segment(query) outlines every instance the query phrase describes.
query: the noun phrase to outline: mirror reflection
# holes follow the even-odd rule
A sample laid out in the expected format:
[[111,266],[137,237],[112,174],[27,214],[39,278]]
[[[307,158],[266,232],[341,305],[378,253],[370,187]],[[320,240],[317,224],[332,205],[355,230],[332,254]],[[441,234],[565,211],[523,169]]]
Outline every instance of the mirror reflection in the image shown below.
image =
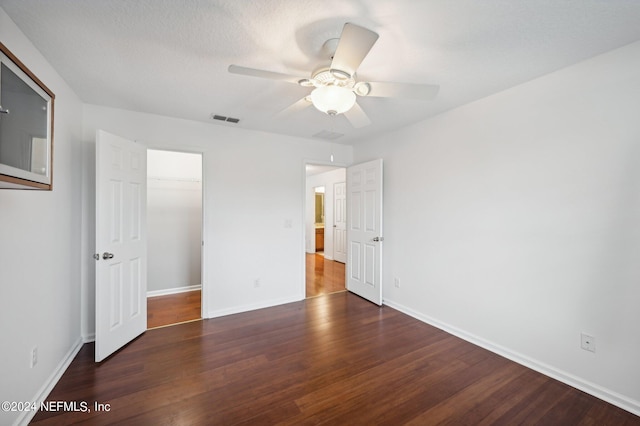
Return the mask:
[[48,175],[48,146],[47,137],[48,115],[48,100],[45,99],[3,63],[0,67],[0,164],[16,168],[44,176]]
[[315,187],[315,224],[318,225],[324,224],[324,197],[325,187]]

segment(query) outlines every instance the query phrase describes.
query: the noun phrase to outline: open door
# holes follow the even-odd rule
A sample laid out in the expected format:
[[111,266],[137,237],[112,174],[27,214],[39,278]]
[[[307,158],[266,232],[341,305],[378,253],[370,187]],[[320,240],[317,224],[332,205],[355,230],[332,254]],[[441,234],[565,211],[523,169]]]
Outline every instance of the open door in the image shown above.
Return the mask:
[[342,263],[346,263],[347,249],[347,241],[346,237],[347,231],[346,227],[347,222],[346,217],[347,206],[346,201],[346,182],[340,182],[338,183],[334,183],[334,223],[333,228],[334,236],[333,241],[334,249],[333,258],[334,260]]
[[347,179],[348,221],[347,231],[348,249],[347,276],[347,289],[352,292],[378,305],[382,305],[382,270],[383,190],[382,158],[373,161],[352,166],[347,169]]
[[96,139],[96,317],[95,361],[100,362],[145,331],[147,327],[147,307],[146,302],[147,280],[146,189],[146,147],[98,129]]

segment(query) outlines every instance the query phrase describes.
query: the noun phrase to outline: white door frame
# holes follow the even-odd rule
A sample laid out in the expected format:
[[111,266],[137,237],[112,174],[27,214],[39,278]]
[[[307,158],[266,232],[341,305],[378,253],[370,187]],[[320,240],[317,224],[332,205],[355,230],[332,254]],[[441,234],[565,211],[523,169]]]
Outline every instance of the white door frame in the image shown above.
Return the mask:
[[[302,191],[303,203],[301,216],[303,221],[301,221],[303,230],[301,243],[302,247],[300,251],[301,255],[301,277],[300,282],[301,282],[299,299],[302,300],[306,298],[306,240],[307,236],[306,229],[306,223],[307,195],[306,188],[307,184],[306,165],[313,165],[329,166],[346,169],[349,165],[345,163],[308,159],[304,159],[302,166],[302,174],[303,180]],[[346,267],[345,269],[345,281],[346,279]]]
[[201,318],[203,319],[208,318],[208,289],[205,283],[207,282],[205,257],[206,245],[204,241],[206,233],[206,200],[205,193],[206,195],[205,160],[206,152],[198,148],[166,146],[150,145],[146,145],[147,149],[154,150],[173,152],[195,154],[201,155],[202,166],[201,181],[202,185],[201,186],[202,208],[201,215]]

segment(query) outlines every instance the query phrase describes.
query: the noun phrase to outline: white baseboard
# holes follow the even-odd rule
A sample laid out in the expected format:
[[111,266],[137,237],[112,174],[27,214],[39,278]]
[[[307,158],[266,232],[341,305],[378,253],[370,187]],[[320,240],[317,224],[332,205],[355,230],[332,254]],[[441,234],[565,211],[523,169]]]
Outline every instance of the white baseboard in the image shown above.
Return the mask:
[[634,414],[640,416],[640,401],[635,401],[627,397],[546,364],[518,353],[447,324],[413,310],[401,304],[385,299],[382,303],[419,320],[460,338],[504,357],[547,376],[569,385]]
[[[44,402],[54,387],[58,382],[84,344],[82,338],[78,338],[76,342],[72,346],[65,356],[47,380],[36,394],[32,401],[36,403],[38,407]],[[38,411],[23,411],[14,423],[15,426],[22,425],[28,425]]]
[[187,292],[201,290],[202,285],[192,285],[190,286],[180,287],[168,289],[149,291],[147,293],[147,297],[153,297],[169,295]]

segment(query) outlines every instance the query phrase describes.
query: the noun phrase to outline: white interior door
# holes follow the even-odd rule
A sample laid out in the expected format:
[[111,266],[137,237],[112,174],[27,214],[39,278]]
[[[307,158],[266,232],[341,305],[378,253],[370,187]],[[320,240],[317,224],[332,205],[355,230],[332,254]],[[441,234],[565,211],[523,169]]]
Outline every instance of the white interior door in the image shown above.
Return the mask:
[[96,140],[96,327],[95,361],[101,361],[145,331],[147,327],[146,293],[147,287],[146,183],[146,148],[138,143],[98,130]]
[[347,274],[347,289],[352,292],[379,305],[382,305],[382,262],[383,220],[383,188],[382,159],[352,166],[347,169],[348,219],[347,231],[348,251]]
[[340,182],[338,183],[334,183],[334,221],[333,230],[334,236],[333,240],[334,246],[333,260],[344,263],[346,262],[347,245],[346,234],[346,182]]

